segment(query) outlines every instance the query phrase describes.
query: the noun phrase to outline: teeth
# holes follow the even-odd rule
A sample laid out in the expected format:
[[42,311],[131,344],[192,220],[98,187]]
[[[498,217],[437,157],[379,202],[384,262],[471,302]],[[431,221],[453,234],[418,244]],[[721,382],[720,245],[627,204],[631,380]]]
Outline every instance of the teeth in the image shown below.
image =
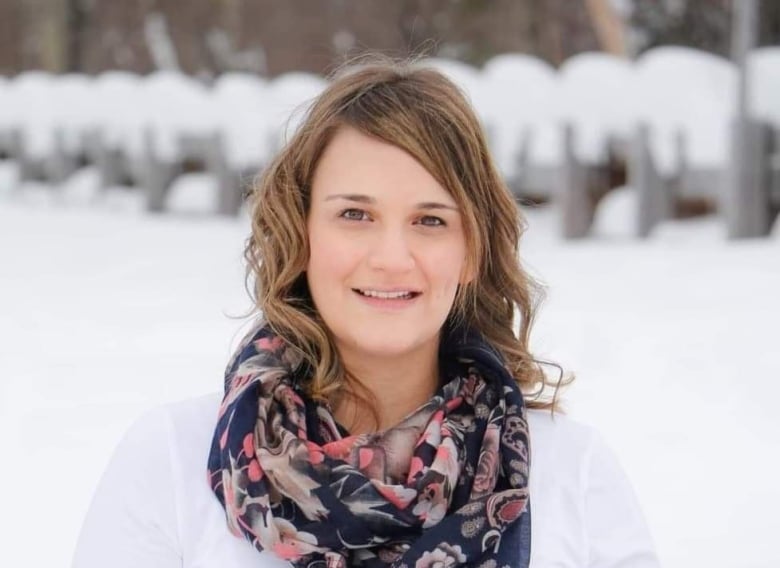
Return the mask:
[[360,293],[365,296],[378,298],[383,299],[408,299],[412,297],[412,292],[408,291],[390,292],[384,292],[369,290],[359,290]]

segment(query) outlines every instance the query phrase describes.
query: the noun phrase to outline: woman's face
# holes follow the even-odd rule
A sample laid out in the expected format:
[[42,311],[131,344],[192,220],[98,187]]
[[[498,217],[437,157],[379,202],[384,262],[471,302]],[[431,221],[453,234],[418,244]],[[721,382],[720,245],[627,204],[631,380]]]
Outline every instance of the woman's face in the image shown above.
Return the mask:
[[313,180],[308,225],[310,252],[306,276],[315,307],[334,336],[339,350],[356,356],[393,357],[438,346],[439,332],[451,308],[459,283],[465,283],[466,245],[461,217],[454,199],[415,159],[399,148],[365,135],[352,127],[341,127],[326,148],[317,166]]

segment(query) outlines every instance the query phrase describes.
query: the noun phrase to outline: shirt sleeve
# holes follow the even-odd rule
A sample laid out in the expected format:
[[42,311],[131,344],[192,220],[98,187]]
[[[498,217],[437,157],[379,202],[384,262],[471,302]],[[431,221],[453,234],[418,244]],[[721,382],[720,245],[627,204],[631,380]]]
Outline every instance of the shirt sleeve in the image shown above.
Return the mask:
[[632,486],[614,454],[597,433],[594,437],[589,453],[585,485],[585,523],[589,545],[588,568],[659,568],[659,563],[653,542]]
[[177,515],[170,455],[170,419],[161,407],[148,413],[134,423],[118,445],[97,488],[80,533],[73,561],[73,568],[180,568],[182,564],[178,535]]

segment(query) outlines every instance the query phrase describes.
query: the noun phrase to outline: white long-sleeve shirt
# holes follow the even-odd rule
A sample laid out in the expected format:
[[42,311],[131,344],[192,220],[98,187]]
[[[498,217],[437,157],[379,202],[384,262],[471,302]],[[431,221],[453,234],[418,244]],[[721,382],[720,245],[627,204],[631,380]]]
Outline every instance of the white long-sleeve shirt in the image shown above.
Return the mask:
[[[206,465],[220,400],[218,394],[159,407],[136,421],[118,446],[97,489],[78,542],[73,568],[289,568],[290,564],[269,552],[258,553],[248,542],[232,535],[227,528],[223,509],[207,484]],[[615,457],[595,431],[559,414],[553,418],[548,411],[531,410],[528,415],[531,440],[530,486],[532,521],[531,568],[659,568],[653,544],[633,491]]]

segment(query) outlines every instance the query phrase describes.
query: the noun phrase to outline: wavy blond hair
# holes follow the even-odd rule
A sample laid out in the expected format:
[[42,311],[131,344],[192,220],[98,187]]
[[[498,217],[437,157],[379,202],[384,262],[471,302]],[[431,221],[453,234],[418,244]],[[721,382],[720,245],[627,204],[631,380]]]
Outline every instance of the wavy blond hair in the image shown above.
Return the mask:
[[[338,127],[347,126],[407,151],[452,194],[462,214],[467,245],[467,263],[477,276],[459,289],[449,316],[477,329],[503,355],[507,367],[526,396],[529,407],[555,409],[558,383],[550,382],[529,351],[529,336],[542,289],[520,265],[518,244],[526,225],[514,200],[493,164],[482,127],[463,93],[441,73],[412,61],[375,60],[346,66],[333,77],[328,87],[314,100],[294,134],[260,176],[249,195],[252,231],[246,245],[247,286],[259,311],[272,330],[299,351],[306,366],[305,388],[313,398],[333,405],[345,391],[366,402],[366,389],[351,378],[341,364],[332,336],[313,305],[304,274],[308,259],[307,218],[313,174],[323,152]],[[375,400],[368,400],[374,419],[378,414]],[[551,397],[546,386],[556,386]]]

